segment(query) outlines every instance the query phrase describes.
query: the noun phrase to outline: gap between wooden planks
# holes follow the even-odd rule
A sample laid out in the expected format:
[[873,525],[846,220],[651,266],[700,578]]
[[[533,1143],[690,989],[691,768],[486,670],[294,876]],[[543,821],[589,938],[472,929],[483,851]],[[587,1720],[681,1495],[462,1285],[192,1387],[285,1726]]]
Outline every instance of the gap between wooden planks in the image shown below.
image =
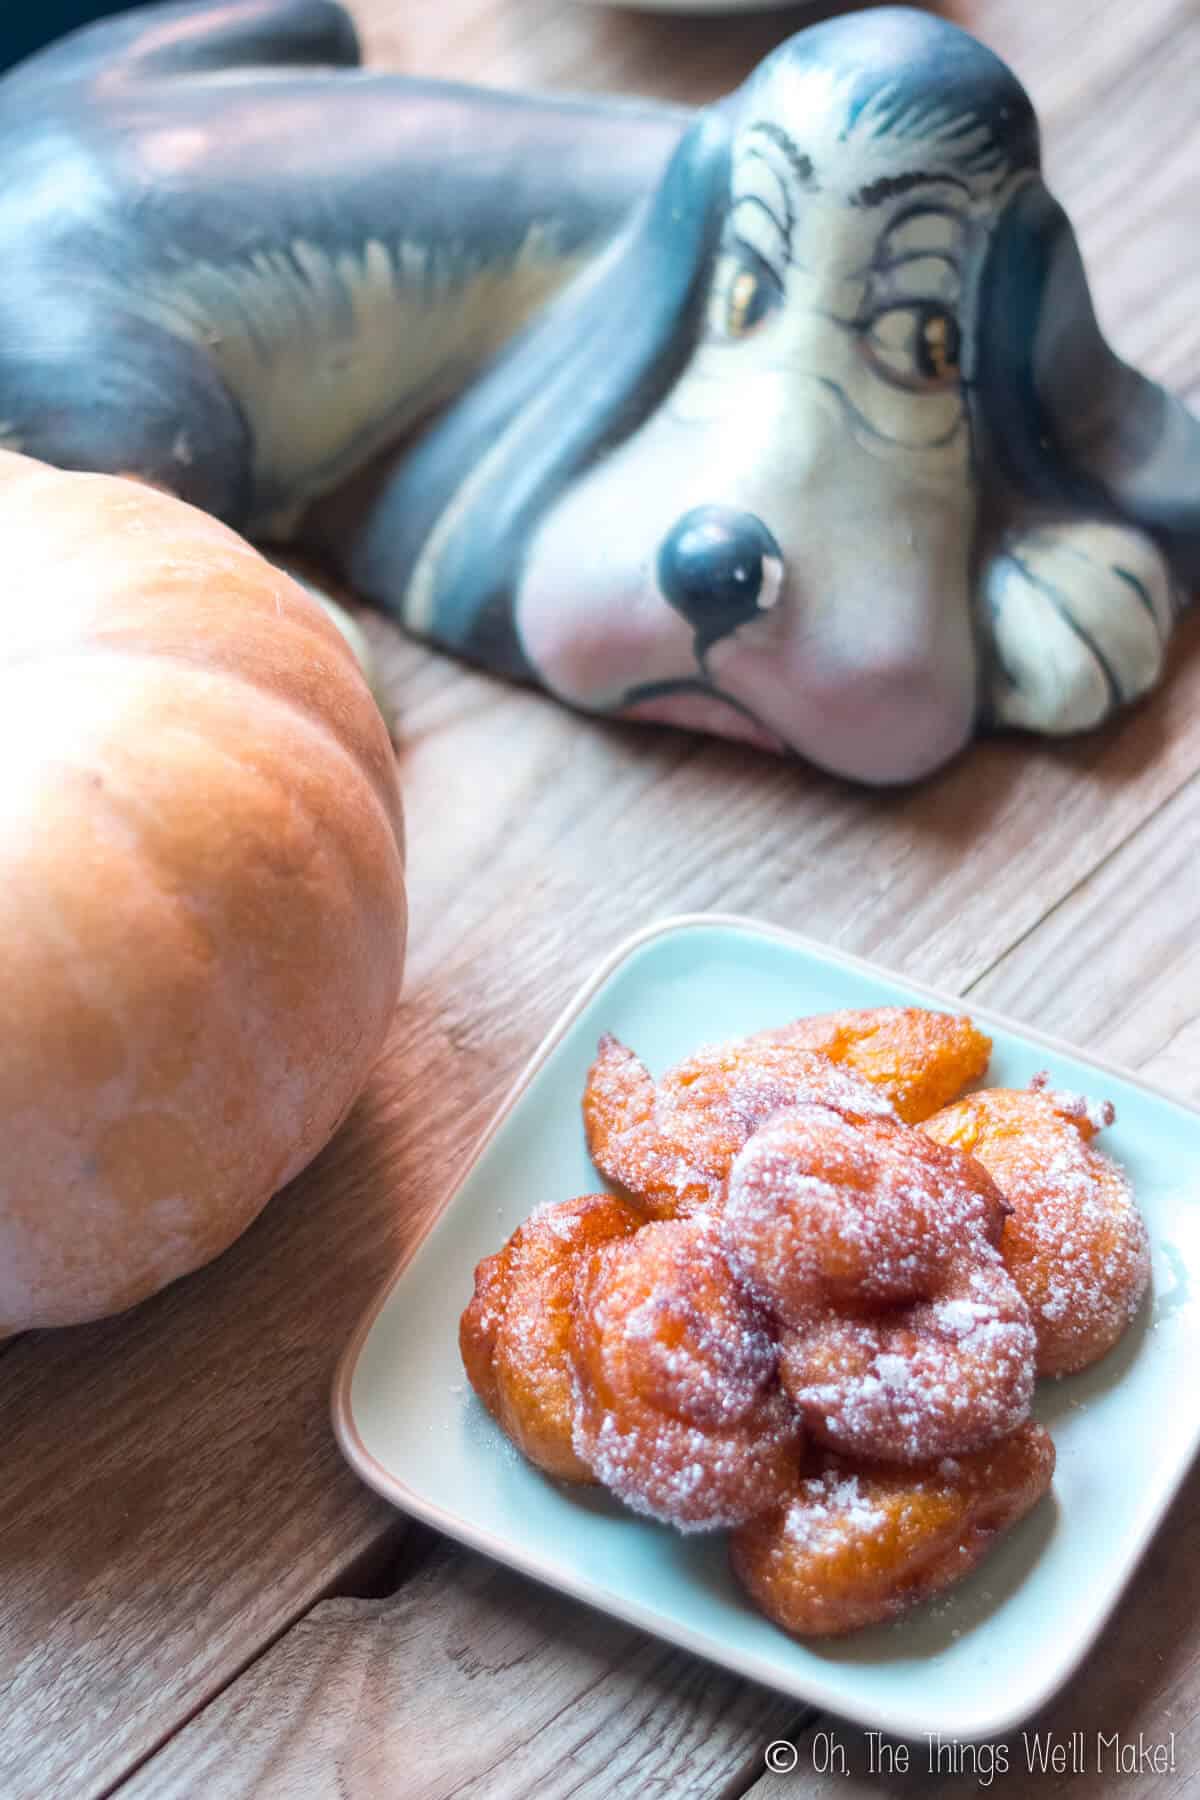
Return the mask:
[[325,1602],[298,1624],[228,1692],[119,1789],[121,1800],[250,1800],[250,1796],[425,1800],[524,1800],[530,1795],[687,1795],[689,1800],[719,1800],[730,1792],[730,1778],[752,1779],[766,1741],[801,1729],[809,1710],[763,1690],[477,1558],[442,1549],[396,1596],[377,1603]]

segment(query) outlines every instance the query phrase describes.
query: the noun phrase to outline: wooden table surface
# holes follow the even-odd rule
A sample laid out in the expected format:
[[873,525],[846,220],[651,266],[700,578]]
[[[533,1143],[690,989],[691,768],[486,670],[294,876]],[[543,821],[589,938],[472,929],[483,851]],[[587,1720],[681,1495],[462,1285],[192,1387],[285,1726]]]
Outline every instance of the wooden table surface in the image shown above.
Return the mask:
[[[586,971],[628,932],[668,912],[731,909],[797,928],[1062,1035],[1185,1096],[1200,1098],[1200,631],[1184,627],[1164,690],[1115,728],[1062,748],[1015,740],[982,744],[917,791],[874,796],[750,751],[663,731],[592,723],[419,649],[375,618],[367,621],[397,715],[411,845],[412,953],[390,1047],[348,1123],[322,1156],[218,1263],[119,1320],[14,1340],[0,1354],[0,1797],[11,1800],[111,1793],[206,1800],[249,1795],[458,1800],[504,1796],[973,1795],[974,1776],[869,1776],[858,1734],[435,1540],[372,1496],[342,1462],[328,1423],[335,1360],[390,1266],[420,1234],[500,1096]],[[1044,125],[1049,180],[1076,218],[1105,328],[1120,349],[1200,403],[1200,7],[1195,0],[951,0],[941,9],[999,50],[1030,88]],[[737,82],[767,49],[822,8],[729,19],[648,17],[555,0],[358,0],[370,57],[418,72],[508,84],[638,90],[698,102]],[[1031,1779],[1017,1751],[992,1792],[1177,1797],[1200,1788],[1200,1470],[1187,1483],[1098,1648],[1040,1724],[1057,1733],[1104,1731],[1175,1746],[1169,1773]],[[764,1746],[779,1738],[798,1746],[794,1774],[766,1773]],[[820,1773],[839,1746],[851,1773]]]

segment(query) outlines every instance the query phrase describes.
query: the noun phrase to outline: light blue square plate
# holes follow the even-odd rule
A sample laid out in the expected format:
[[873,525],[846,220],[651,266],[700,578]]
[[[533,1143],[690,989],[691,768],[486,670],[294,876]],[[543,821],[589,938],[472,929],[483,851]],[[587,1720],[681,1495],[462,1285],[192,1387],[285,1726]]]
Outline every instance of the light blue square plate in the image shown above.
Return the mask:
[[969,1009],[996,1044],[986,1084],[1022,1087],[1041,1068],[1056,1086],[1113,1099],[1118,1117],[1104,1144],[1130,1171],[1153,1244],[1153,1296],[1119,1347],[1092,1372],[1040,1387],[1037,1415],[1053,1434],[1059,1455],[1052,1493],[964,1584],[893,1625],[822,1643],[793,1641],[748,1606],[727,1573],[723,1538],[682,1537],[631,1514],[601,1494],[549,1483],[510,1448],[468,1388],[458,1355],[457,1330],[478,1260],[498,1247],[537,1204],[595,1190],[600,1184],[584,1147],[579,1098],[601,1032],[612,1031],[658,1072],[703,1042],[738,1036],[811,1012],[899,1003],[963,1010],[959,1002],[797,937],[741,919],[702,915],[663,922],[624,944],[588,982],[525,1070],[431,1230],[363,1321],[338,1367],[334,1422],[345,1455],[365,1480],[398,1506],[453,1537],[544,1582],[727,1667],[861,1724],[905,1736],[990,1737],[1007,1731],[1036,1711],[1075,1669],[1108,1618],[1200,1444],[1200,1318],[1195,1293],[1200,1262],[1200,1114],[1108,1067],[978,1007]]

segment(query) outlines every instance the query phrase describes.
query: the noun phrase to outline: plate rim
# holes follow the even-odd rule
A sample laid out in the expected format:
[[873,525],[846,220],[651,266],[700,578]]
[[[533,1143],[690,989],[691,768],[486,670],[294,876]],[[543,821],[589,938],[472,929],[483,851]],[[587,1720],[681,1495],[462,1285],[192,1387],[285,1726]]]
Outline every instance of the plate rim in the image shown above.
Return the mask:
[[[806,1680],[802,1687],[782,1680],[777,1666],[755,1654],[734,1649],[715,1653],[711,1638],[613,1595],[584,1578],[550,1572],[507,1542],[428,1501],[401,1482],[369,1451],[355,1421],[351,1397],[355,1370],[368,1337],[405,1272],[454,1201],[501,1126],[591,999],[625,961],[655,939],[699,929],[732,930],[779,941],[804,953],[877,979],[896,982],[942,1009],[966,1011],[975,1022],[1015,1034],[1034,1045],[1081,1062],[1199,1120],[1200,1105],[1145,1080],[1133,1071],[1005,1014],[858,955],[786,927],[739,913],[694,911],[664,916],[623,937],[602,959],[561,1010],[516,1077],[429,1216],[425,1228],[396,1261],[361,1316],[336,1365],[330,1396],[331,1425],[341,1452],[359,1478],[397,1508],[452,1539],[542,1584],[700,1657],[836,1717],[847,1718],[843,1697],[823,1694],[821,1681]],[[952,1730],[957,1743],[1006,1736],[1041,1710],[1076,1673],[1097,1642],[1177,1495],[1197,1453],[1193,1451],[1164,1490],[1128,1549],[1109,1604],[1030,1698],[1015,1706],[1002,1706]],[[927,1726],[884,1702],[857,1709],[852,1722],[902,1739],[922,1736]]]

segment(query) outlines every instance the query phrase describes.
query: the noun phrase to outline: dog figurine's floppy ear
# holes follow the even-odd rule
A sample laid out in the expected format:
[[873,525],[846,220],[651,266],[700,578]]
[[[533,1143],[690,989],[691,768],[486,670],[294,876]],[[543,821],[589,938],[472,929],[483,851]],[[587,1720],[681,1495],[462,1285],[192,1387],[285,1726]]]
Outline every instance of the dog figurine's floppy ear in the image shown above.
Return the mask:
[[1056,733],[1095,725],[1120,703],[1144,695],[1161,674],[1165,646],[1186,590],[1200,580],[1200,422],[1174,397],[1122,361],[1106,343],[1097,322],[1076,238],[1064,211],[1036,178],[1017,190],[996,227],[980,283],[980,319],[974,382],[977,440],[1008,490],[1000,502],[1004,523],[987,567],[984,590],[997,655],[990,688],[996,720]]
[[1185,586],[1200,582],[1200,422],[1177,399],[1122,361],[1104,341],[1096,318],[1076,238],[1065,213],[1038,180],[1019,189],[999,221],[982,275],[976,383],[987,417],[985,429],[1007,474],[1025,493],[1138,527],[1156,538]]

